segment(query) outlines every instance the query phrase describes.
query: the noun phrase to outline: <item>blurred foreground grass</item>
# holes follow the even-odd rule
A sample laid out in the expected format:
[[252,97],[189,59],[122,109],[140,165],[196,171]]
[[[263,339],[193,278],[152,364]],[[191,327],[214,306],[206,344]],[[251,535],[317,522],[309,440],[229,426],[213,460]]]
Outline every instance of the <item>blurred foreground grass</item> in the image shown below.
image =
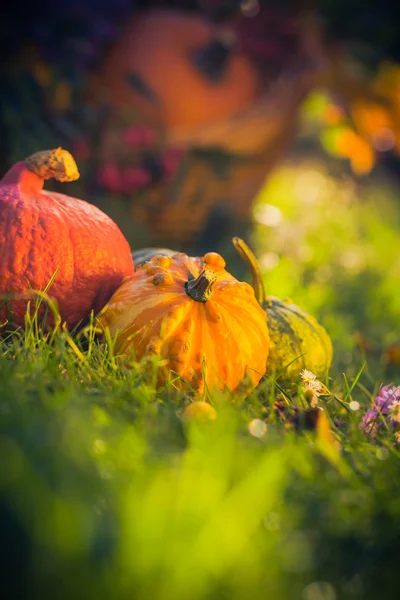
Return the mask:
[[[192,400],[172,384],[158,390],[151,381],[157,365],[145,362],[128,371],[120,367],[107,348],[96,343],[91,327],[80,341],[61,331],[47,339],[32,324],[24,334],[18,332],[1,344],[0,375],[0,501],[2,598],[101,598],[180,599],[185,600],[265,598],[315,600],[396,598],[397,590],[398,543],[400,526],[399,453],[389,435],[377,446],[365,439],[359,427],[360,415],[369,402],[367,388],[351,380],[342,384],[341,404],[332,398],[326,408],[342,447],[339,458],[308,431],[296,434],[271,411],[275,398],[274,387],[267,380],[246,399],[213,395],[210,399],[217,411],[217,419],[203,424],[182,420],[182,409]],[[351,400],[358,398],[360,410],[350,410]],[[289,403],[302,401],[295,391]]]

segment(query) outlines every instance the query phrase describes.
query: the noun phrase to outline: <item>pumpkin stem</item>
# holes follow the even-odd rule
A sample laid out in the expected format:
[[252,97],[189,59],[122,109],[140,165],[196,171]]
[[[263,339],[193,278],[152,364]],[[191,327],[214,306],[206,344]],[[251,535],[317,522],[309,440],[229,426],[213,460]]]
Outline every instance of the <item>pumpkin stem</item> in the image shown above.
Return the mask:
[[55,149],[37,152],[25,159],[25,163],[29,170],[36,174],[39,178],[44,180],[53,178],[61,182],[70,182],[78,179],[80,174],[74,159],[69,152],[60,147]]
[[189,279],[185,285],[186,292],[193,300],[201,302],[206,302],[211,298],[213,291],[212,287],[217,279],[217,274],[213,271],[208,269],[204,269],[197,278],[194,278],[193,275],[189,274]]
[[261,306],[265,305],[266,297],[262,274],[259,264],[254,254],[247,244],[239,237],[233,237],[232,242],[236,250],[248,265],[251,271],[252,283],[257,301],[258,301]]

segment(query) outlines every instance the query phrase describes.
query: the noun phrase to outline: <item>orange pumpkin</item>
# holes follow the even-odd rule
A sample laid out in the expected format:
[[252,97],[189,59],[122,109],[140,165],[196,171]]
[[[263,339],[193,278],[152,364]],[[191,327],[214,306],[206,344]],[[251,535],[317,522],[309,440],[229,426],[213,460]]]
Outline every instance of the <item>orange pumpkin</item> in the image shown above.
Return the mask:
[[[117,215],[119,203],[130,203],[132,239],[142,239],[142,244],[194,246],[197,238],[220,232],[211,245],[219,245],[226,232],[239,232],[248,222],[254,198],[260,190],[266,177],[282,157],[295,133],[300,106],[314,80],[314,59],[320,55],[311,42],[316,37],[299,23],[296,43],[276,71],[276,58],[270,59],[274,66],[273,73],[254,55],[280,33],[275,20],[263,17],[258,26],[247,28],[244,36],[238,21],[222,19],[216,24],[193,11],[184,12],[163,8],[136,13],[88,83],[88,93],[94,106],[107,109],[95,153],[98,182],[113,195],[109,202],[111,214]],[[287,15],[283,15],[281,31],[284,41]],[[255,19],[240,19],[250,23],[259,22],[261,14]]]
[[181,12],[176,10],[155,9],[136,14],[131,22],[127,24],[125,31],[105,60],[99,74],[94,77],[95,84],[100,87],[100,98],[106,98],[111,105],[118,109],[137,109],[160,122],[167,130],[171,130],[224,121],[252,105],[261,85],[260,76],[250,60],[234,49],[229,36],[221,35],[217,25],[197,14]]
[[32,298],[30,290],[43,290],[56,275],[48,293],[57,301],[62,320],[72,327],[88,318],[92,309],[96,312],[101,309],[125,277],[134,273],[134,266],[128,242],[116,224],[98,208],[84,201],[55,192],[42,190],[45,179],[54,178],[60,181],[74,181],[80,176],[73,157],[66,151],[59,148],[54,150],[39,152],[13,166],[0,182],[0,322],[10,318],[10,313],[5,303],[5,298],[9,297],[13,321],[18,325],[23,326],[28,302]]
[[160,369],[159,384],[165,383],[171,372],[178,374],[182,380],[178,385],[184,387],[186,381],[192,388],[202,392],[205,388],[237,390],[246,375],[250,389],[256,386],[265,372],[268,353],[269,340],[265,313],[256,300],[251,286],[237,280],[225,270],[225,260],[217,253],[208,253],[202,258],[194,258],[178,252],[171,257],[156,255],[138,268],[133,276],[125,280],[98,317],[101,325],[109,328],[111,336],[116,339],[115,351],[120,355],[131,356],[138,360],[144,356],[154,354],[166,360],[166,366]]

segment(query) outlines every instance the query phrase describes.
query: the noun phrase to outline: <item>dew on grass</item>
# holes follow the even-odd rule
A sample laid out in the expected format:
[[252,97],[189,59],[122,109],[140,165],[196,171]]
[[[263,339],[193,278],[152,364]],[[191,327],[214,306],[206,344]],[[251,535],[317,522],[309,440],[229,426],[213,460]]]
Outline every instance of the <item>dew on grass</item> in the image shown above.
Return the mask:
[[282,219],[282,215],[281,210],[277,207],[271,204],[261,204],[254,209],[254,217],[257,222],[261,224],[266,226],[275,227],[281,223]]
[[[280,545],[278,551],[280,561],[285,571],[292,573],[300,573],[310,571],[313,567],[313,550],[311,541],[308,535],[301,531],[293,531]],[[315,600],[331,600],[330,598],[321,597],[321,598],[316,597]],[[314,600],[312,597],[305,599],[308,600]]]
[[103,454],[106,452],[107,448],[107,446],[104,440],[98,439],[94,441],[93,445],[93,449],[96,454]]
[[115,469],[112,464],[102,464],[99,469],[100,477],[103,479],[108,480],[112,479],[115,473]]
[[385,460],[388,458],[389,454],[389,450],[385,447],[379,447],[376,451],[376,457],[380,460]]
[[266,252],[260,256],[259,261],[261,267],[266,270],[271,270],[275,268],[278,264],[279,262],[279,255],[273,252]]
[[303,600],[336,600],[336,594],[334,589],[331,584],[327,582],[322,581],[320,582],[314,582],[310,584],[303,590],[302,597]]
[[297,196],[306,204],[312,204],[319,200],[326,188],[328,179],[321,173],[315,170],[308,170],[299,174],[296,180],[295,188]]
[[253,419],[249,424],[248,428],[251,435],[258,438],[262,438],[265,434],[267,430],[267,425],[265,421],[258,419]]
[[278,531],[280,528],[280,523],[281,519],[279,514],[275,512],[269,512],[265,517],[263,522],[266,529],[270,531]]

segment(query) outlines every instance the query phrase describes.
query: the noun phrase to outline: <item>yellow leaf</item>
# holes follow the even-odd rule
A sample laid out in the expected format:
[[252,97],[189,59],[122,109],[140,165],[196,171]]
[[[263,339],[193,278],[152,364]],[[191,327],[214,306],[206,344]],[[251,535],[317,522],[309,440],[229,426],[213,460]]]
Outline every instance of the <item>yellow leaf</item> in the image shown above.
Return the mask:
[[358,175],[363,175],[367,174],[371,171],[374,166],[376,161],[374,152],[372,148],[366,143],[358,149],[358,151],[351,155],[350,159],[351,167],[354,173]]
[[71,103],[71,89],[70,84],[66,81],[61,81],[56,88],[55,93],[53,99],[53,105],[55,109],[61,111],[66,110],[70,107]]
[[364,135],[368,137],[372,137],[381,130],[393,130],[393,120],[387,108],[378,104],[369,102],[363,99],[358,99],[353,103],[352,110],[352,117],[357,130]]
[[34,65],[33,70],[33,74],[35,78],[42,87],[46,87],[50,84],[52,77],[52,71],[49,66],[41,62],[39,62]]

